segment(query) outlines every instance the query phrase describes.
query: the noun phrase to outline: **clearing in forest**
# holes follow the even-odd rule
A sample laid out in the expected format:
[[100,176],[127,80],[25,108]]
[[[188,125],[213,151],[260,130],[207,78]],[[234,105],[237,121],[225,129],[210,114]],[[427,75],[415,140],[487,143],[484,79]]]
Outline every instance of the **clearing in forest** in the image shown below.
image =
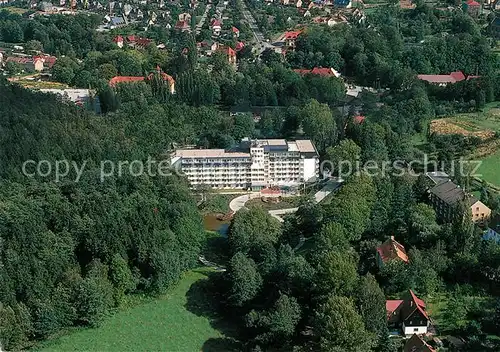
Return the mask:
[[213,328],[211,320],[197,310],[196,306],[203,303],[207,299],[198,296],[200,292],[199,288],[207,278],[208,269],[199,269],[187,272],[176,287],[167,294],[157,299],[135,305],[131,308],[121,310],[104,321],[100,327],[93,329],[81,329],[47,342],[42,345],[40,350],[53,351],[121,351],[184,351],[188,352],[205,350],[223,339],[223,333]]

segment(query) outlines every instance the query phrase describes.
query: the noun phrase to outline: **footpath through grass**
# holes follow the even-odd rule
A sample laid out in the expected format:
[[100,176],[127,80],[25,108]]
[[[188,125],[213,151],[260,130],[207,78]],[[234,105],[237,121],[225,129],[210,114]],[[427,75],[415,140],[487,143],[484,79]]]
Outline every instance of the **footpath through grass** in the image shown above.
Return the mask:
[[188,271],[177,286],[164,296],[149,302],[139,304],[131,308],[118,312],[105,320],[99,328],[78,330],[56,339],[45,343],[39,350],[46,351],[154,351],[190,352],[206,350],[206,340],[222,338],[222,334],[211,326],[210,320],[204,316],[194,314],[188,310],[188,292],[193,284],[206,278],[206,269]]

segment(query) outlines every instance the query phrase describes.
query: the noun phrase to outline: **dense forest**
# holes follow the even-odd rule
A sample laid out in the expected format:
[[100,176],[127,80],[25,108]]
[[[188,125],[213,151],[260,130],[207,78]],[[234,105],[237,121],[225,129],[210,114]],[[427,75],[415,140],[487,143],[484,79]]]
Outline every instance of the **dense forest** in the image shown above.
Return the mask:
[[[0,192],[0,282],[0,332],[3,348],[10,350],[22,348],[28,340],[45,338],[65,327],[80,325],[96,326],[110,310],[120,305],[125,294],[136,292],[153,293],[162,292],[176,282],[182,272],[195,264],[204,235],[201,220],[194,201],[185,183],[175,176],[158,178],[138,177],[110,177],[104,182],[99,182],[98,160],[117,160],[121,157],[144,156],[149,147],[145,143],[146,138],[124,128],[118,121],[90,115],[75,106],[60,102],[52,95],[31,92],[4,82],[0,84],[1,175]],[[42,178],[28,178],[21,175],[21,166],[26,159],[53,161],[63,158],[78,163],[89,161],[78,183],[70,176],[58,183]]]

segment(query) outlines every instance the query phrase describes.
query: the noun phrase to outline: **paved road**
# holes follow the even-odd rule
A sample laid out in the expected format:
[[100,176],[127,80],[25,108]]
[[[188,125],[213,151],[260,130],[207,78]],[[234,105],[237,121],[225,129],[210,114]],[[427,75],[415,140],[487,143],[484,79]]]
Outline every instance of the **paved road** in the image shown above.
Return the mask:
[[206,8],[199,23],[197,24],[195,28],[196,28],[196,34],[200,34],[202,28],[207,18],[208,14],[209,11],[212,6],[211,4],[207,4]]
[[274,47],[270,43],[266,41],[264,35],[260,30],[255,19],[252,14],[249,10],[245,1],[246,0],[241,0],[243,9],[243,15],[249,25],[249,26],[253,33],[257,45],[256,45],[259,57],[265,49]]
[[[263,196],[270,197],[278,197],[282,194],[268,195],[264,195],[259,192],[255,192],[247,194],[234,198],[229,205],[230,209],[234,212],[238,211],[244,207],[246,202],[252,199],[258,198]],[[345,180],[339,179],[331,179],[324,185],[322,189],[315,193],[314,198],[315,202],[319,203],[327,197],[331,193],[339,188]],[[279,215],[283,215],[296,212],[298,208],[285,208],[287,209],[273,210],[269,211],[270,214],[281,222],[284,220]]]

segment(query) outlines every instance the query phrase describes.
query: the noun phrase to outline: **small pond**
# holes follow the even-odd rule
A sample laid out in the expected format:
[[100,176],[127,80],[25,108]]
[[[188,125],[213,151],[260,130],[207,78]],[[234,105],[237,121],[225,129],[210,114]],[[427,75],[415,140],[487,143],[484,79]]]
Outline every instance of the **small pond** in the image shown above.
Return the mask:
[[228,232],[230,223],[230,220],[220,221],[217,217],[218,214],[213,213],[204,215],[203,219],[204,225],[205,230],[218,232],[221,236],[227,237]]

